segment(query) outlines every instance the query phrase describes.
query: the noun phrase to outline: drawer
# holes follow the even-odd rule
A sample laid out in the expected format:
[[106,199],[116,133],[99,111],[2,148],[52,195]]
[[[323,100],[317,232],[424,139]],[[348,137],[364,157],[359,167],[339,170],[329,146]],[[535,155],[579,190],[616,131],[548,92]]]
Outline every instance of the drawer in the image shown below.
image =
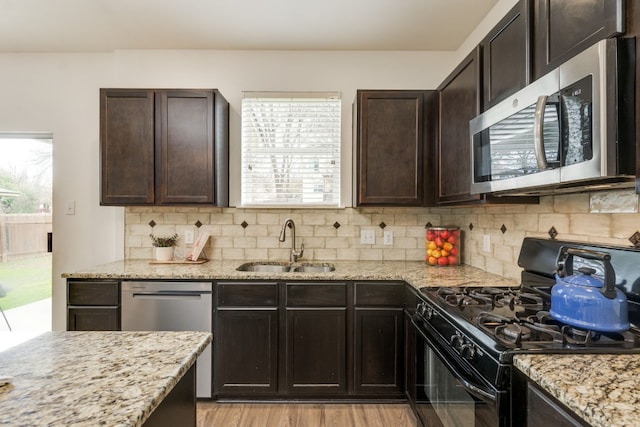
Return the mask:
[[77,281],[69,280],[67,283],[67,301],[68,305],[81,306],[120,306],[120,289],[118,281]]
[[381,282],[377,283],[372,282],[370,283],[355,283],[355,306],[374,306],[397,307],[403,307],[405,304],[405,287],[404,283],[385,283]]
[[271,283],[257,282],[255,283],[219,283],[216,285],[217,299],[217,307],[255,307],[278,306],[278,287],[277,283]]
[[345,307],[347,304],[347,287],[345,283],[286,283],[286,303],[288,307],[303,307],[307,306],[312,307]]

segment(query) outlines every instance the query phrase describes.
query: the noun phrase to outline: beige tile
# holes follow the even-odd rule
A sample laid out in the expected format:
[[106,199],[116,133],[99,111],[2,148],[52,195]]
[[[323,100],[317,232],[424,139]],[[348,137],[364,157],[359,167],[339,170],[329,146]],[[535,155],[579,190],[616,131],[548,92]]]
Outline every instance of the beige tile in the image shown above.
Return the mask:
[[[345,237],[330,237],[332,238],[328,238],[324,239],[325,246],[326,248],[330,248],[339,249],[337,248],[345,249],[350,247],[350,239],[349,239]],[[318,247],[314,245],[313,247]]]
[[209,224],[218,224],[229,225],[234,223],[233,220],[233,214],[229,213],[220,213],[216,214],[211,214],[210,217]]
[[268,249],[257,249],[253,248],[255,249],[245,249],[245,255],[244,255],[246,260],[267,260],[268,258]]
[[382,259],[382,250],[380,249],[366,249],[360,251],[360,258],[358,259],[365,261],[381,261]]
[[607,214],[570,214],[570,234],[586,236],[602,236],[607,237],[611,235],[611,216]]
[[245,255],[245,251],[244,249],[234,248],[222,248],[221,255],[223,260],[242,260],[246,259]]
[[307,213],[302,216],[302,224],[307,225],[323,225],[323,227],[326,223],[326,218],[324,213]]
[[336,255],[337,256],[336,260],[340,260],[355,261],[359,259],[359,252],[358,250],[354,248],[346,249],[341,248],[337,248]]
[[274,225],[279,224],[281,227],[282,223],[280,221],[279,215],[276,213],[257,213],[256,216],[256,223],[262,225]]
[[570,195],[554,196],[554,211],[558,213],[589,213],[589,194],[572,194]]
[[383,259],[383,260],[392,261],[404,261],[406,258],[406,253],[404,249],[383,249],[383,255],[382,253]]
[[565,234],[570,232],[570,217],[565,214],[539,214],[538,231],[542,233],[547,233],[553,226],[559,234]]
[[337,249],[327,249],[315,248],[313,249],[314,255],[314,259],[321,260],[335,260],[337,255]]
[[617,214],[619,215],[612,216],[611,231],[612,232],[611,237],[618,238],[626,239],[632,236],[636,231],[640,231],[640,214]]
[[403,249],[414,249],[418,248],[418,240],[415,238],[409,238],[397,237],[397,239],[394,235],[394,241],[393,246],[394,248]]

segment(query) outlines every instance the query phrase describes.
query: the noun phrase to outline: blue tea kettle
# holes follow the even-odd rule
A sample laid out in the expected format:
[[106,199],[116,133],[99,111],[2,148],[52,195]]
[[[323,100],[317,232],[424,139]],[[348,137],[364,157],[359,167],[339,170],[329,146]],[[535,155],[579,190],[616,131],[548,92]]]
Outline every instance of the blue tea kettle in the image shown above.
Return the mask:
[[[559,321],[578,328],[602,332],[620,332],[629,329],[627,299],[624,293],[615,286],[616,275],[610,261],[612,256],[608,253],[562,246],[559,251],[556,263],[558,268],[555,276],[556,282],[551,291],[551,306],[550,313],[553,318]],[[595,269],[587,267],[580,267],[577,274],[573,274],[573,260],[574,256],[585,259],[602,261],[604,265],[604,280],[594,276]]]

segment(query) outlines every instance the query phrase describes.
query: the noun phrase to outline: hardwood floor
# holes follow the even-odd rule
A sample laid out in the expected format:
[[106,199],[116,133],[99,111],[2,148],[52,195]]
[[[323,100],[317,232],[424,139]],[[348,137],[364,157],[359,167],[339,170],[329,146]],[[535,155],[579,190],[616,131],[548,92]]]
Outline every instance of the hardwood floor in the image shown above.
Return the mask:
[[408,404],[345,404],[283,403],[264,404],[260,403],[233,403],[197,402],[197,427],[204,427],[302,427],[416,427],[416,420]]

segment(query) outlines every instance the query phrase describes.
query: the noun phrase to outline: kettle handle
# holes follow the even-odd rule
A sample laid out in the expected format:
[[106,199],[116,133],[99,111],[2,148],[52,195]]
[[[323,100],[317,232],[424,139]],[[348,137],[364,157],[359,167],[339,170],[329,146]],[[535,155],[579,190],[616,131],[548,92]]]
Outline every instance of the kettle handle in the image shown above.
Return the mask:
[[603,252],[586,249],[577,248],[562,246],[559,251],[557,261],[558,273],[560,277],[564,277],[573,275],[573,257],[577,256],[585,259],[598,260],[602,261],[604,266],[604,285],[600,292],[606,297],[614,300],[617,294],[615,286],[615,281],[616,277],[615,272],[611,264],[611,255],[607,252]]

